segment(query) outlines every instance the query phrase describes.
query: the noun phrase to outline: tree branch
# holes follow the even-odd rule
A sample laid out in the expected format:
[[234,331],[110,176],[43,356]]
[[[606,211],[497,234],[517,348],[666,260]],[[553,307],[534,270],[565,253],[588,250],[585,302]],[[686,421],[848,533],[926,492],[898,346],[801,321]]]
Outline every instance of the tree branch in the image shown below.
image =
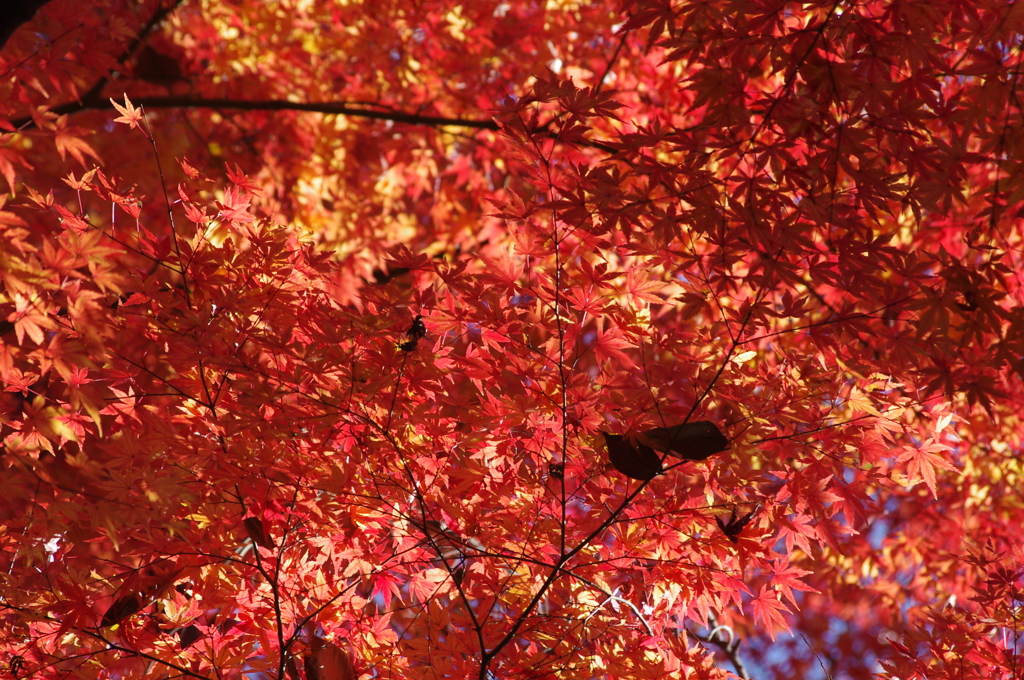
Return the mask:
[[[132,98],[132,104],[149,109],[180,108],[231,109],[249,111],[296,111],[351,116],[409,124],[439,127],[453,126],[498,131],[498,124],[492,120],[477,120],[432,116],[396,111],[386,111],[356,106],[342,102],[295,102],[283,100],[247,100],[227,98],[194,98],[186,96],[165,96]],[[61,115],[87,110],[105,110],[110,108],[109,102],[99,96],[99,91],[95,87],[79,102],[70,102],[51,109],[54,114]],[[30,117],[11,122],[19,129],[33,125]]]
[[720,648],[725,654],[734,667],[737,676],[744,680],[752,680],[750,675],[739,655],[740,641],[731,627],[719,624],[713,613],[708,615],[708,626],[710,630],[707,635],[700,635],[686,628],[687,633],[695,639],[705,644],[712,644]]
[[[163,96],[159,97],[131,97],[132,105],[146,109],[187,108],[204,109],[228,109],[246,111],[293,111],[319,113],[388,121],[412,125],[435,127],[459,127],[483,130],[498,131],[500,126],[493,120],[467,119],[425,115],[398,111],[382,110],[341,102],[295,102],[284,100],[250,100],[226,98],[194,98],[187,96]],[[105,78],[84,96],[80,102],[71,102],[52,108],[51,112],[57,115],[71,114],[87,110],[106,110],[111,108],[109,101],[100,97],[100,91],[107,82]],[[612,155],[619,153],[618,149],[599,141],[584,140],[573,142],[580,146],[598,149]],[[21,130],[34,126],[34,121],[30,116],[11,121],[15,128]],[[556,140],[559,135],[549,132],[546,136]]]
[[[164,8],[157,10],[141,29],[135,39],[133,39],[117,59],[117,63],[121,65],[135,53],[152,32],[156,30],[168,16],[172,14],[185,0],[174,0],[171,4]],[[101,99],[101,93],[105,85],[110,81],[109,71],[107,75],[101,78],[82,96],[80,102],[70,102],[51,110],[59,115],[89,108],[104,108],[109,106],[109,102]],[[32,118],[25,120],[24,125],[29,126],[33,125]],[[22,129],[21,121],[15,121],[15,128]],[[98,103],[102,100],[102,104]]]

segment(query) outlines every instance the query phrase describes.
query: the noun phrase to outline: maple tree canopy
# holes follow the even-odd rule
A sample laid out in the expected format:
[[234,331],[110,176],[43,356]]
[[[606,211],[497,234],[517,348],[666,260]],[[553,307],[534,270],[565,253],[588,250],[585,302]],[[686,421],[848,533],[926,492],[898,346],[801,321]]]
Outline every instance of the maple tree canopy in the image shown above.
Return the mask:
[[1024,4],[980,1],[530,0],[232,0],[53,0],[10,34],[0,58],[0,669],[11,678],[338,680],[369,678],[1016,679],[1021,677],[1024,385],[1024,129],[1022,125]]

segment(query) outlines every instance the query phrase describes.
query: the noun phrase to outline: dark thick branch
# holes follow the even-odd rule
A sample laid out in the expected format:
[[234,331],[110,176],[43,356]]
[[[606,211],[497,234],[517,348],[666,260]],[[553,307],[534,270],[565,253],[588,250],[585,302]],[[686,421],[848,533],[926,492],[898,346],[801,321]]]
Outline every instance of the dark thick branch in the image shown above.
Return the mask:
[[134,105],[149,108],[197,108],[228,109],[258,111],[299,111],[360,117],[416,125],[437,126],[455,126],[498,131],[498,124],[492,120],[478,120],[442,117],[366,108],[333,102],[314,102],[308,103],[274,100],[201,99],[195,99],[172,97],[151,97],[132,100]]
[[[390,121],[401,123],[439,127],[444,126],[454,126],[497,131],[499,126],[492,120],[477,120],[442,117],[367,108],[336,102],[294,102],[283,100],[248,100],[225,98],[199,98],[166,96],[131,98],[132,104],[149,109],[182,108],[229,109],[249,111],[298,111],[340,115]],[[109,101],[94,96],[85,98],[80,102],[70,102],[54,108],[52,112],[58,115],[69,114],[85,110],[112,109]],[[31,125],[31,118],[12,122],[19,129],[24,125]]]
[[[131,98],[133,105],[150,109],[159,108],[195,108],[228,109],[255,111],[300,111],[340,115],[390,121],[398,123],[436,127],[461,127],[475,129],[497,131],[500,126],[493,120],[481,120],[441,117],[387,110],[374,109],[333,102],[317,102],[307,103],[278,100],[243,100],[214,98],[210,99],[193,99],[184,97]],[[580,146],[595,148],[614,155],[619,150],[601,142],[586,140],[574,142]],[[109,101],[97,106],[87,108],[105,108],[109,106]],[[558,139],[558,134],[544,133],[547,137]],[[64,113],[61,106],[53,112]]]
[[[165,96],[161,97],[130,97],[132,104],[147,109],[185,108],[226,109],[249,111],[301,111],[390,121],[398,123],[436,127],[458,127],[496,131],[500,129],[495,120],[479,120],[443,117],[369,108],[338,102],[294,102],[282,100],[252,100],[221,98],[193,98],[185,96]],[[71,102],[52,108],[51,112],[58,115],[70,114],[86,110],[97,110],[112,109],[109,100],[100,100],[97,88],[93,88],[81,102]],[[620,150],[599,141],[582,140],[574,142],[578,146],[598,149],[613,156]],[[27,129],[34,124],[31,118],[27,117],[11,121],[17,130]],[[558,133],[544,132],[545,137],[558,140]]]

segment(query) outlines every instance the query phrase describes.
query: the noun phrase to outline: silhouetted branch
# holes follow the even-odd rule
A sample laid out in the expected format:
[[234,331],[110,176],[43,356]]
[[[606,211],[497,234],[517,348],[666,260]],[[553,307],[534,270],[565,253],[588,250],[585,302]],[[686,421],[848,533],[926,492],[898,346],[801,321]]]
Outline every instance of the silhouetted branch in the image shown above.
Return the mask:
[[[131,97],[132,104],[147,109],[186,108],[229,109],[251,111],[296,111],[351,116],[410,124],[440,127],[454,126],[498,131],[498,124],[492,120],[478,120],[442,117],[395,111],[387,111],[361,107],[339,102],[295,102],[283,100],[248,100],[225,98],[195,98],[187,96],[164,96],[160,97]],[[109,101],[100,97],[95,87],[79,102],[71,102],[51,109],[57,116],[87,110],[111,109]],[[13,121],[15,126],[31,125],[31,119]]]
[[497,131],[498,125],[492,120],[478,120],[433,116],[402,112],[371,109],[338,102],[312,102],[306,103],[281,100],[241,100],[225,98],[221,99],[196,99],[172,97],[150,97],[133,100],[134,104],[148,108],[205,108],[274,111],[299,111],[341,115],[389,121],[417,125],[438,126],[454,126]]
[[[480,120],[444,117],[362,107],[340,102],[295,102],[283,100],[251,100],[224,98],[194,98],[187,96],[162,96],[158,97],[130,97],[132,104],[148,110],[174,108],[230,109],[248,111],[297,111],[350,116],[408,124],[436,127],[458,127],[496,131],[500,129],[495,120]],[[79,102],[70,102],[50,110],[57,115],[69,114],[87,110],[102,110],[111,108],[109,101],[99,96],[99,90],[106,81],[94,88]],[[577,145],[599,149],[614,155],[618,150],[606,144],[594,141],[576,141]],[[33,126],[33,120],[27,117],[12,121],[18,130]],[[557,138],[556,134],[548,133],[548,137]]]

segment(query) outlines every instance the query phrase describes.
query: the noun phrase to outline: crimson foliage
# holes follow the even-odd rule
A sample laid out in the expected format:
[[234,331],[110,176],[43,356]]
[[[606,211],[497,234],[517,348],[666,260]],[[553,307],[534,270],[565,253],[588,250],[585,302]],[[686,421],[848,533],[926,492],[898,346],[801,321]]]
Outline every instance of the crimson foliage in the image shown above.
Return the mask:
[[9,193],[0,198],[0,439],[0,659],[15,678],[557,678],[1019,678],[1023,553],[1019,539],[1024,355],[1024,172],[1019,82],[1024,12],[1016,3],[926,0],[785,3],[750,0],[595,2],[416,1],[52,1],[0,51],[0,171]]

